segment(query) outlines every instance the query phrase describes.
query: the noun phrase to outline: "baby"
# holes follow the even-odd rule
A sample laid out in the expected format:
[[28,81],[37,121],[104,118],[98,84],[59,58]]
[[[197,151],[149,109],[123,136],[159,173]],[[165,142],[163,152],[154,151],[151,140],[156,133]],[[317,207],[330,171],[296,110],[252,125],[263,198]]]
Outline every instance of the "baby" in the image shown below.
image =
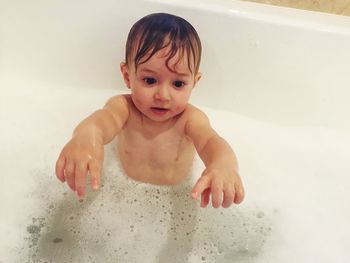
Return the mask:
[[76,192],[79,198],[83,198],[86,191],[86,179],[89,172],[92,190],[97,190],[100,186],[100,178],[104,155],[104,146],[118,136],[118,150],[123,168],[128,176],[136,180],[152,184],[165,185],[177,184],[188,176],[196,151],[204,163],[206,168],[193,188],[191,195],[195,200],[201,197],[201,207],[206,207],[211,199],[213,208],[225,207],[242,202],[244,195],[244,190],[238,171],[238,164],[234,153],[228,143],[213,130],[206,115],[196,107],[188,103],[192,91],[201,77],[199,70],[201,55],[201,43],[196,31],[185,19],[169,14],[157,13],[146,16],[134,24],[129,33],[126,45],[126,56],[120,67],[125,84],[131,91],[131,95],[119,95],[111,98],[102,109],[98,110],[80,123],[75,129],[72,138],[63,149],[56,163],[56,175],[61,182],[66,182],[72,190]]

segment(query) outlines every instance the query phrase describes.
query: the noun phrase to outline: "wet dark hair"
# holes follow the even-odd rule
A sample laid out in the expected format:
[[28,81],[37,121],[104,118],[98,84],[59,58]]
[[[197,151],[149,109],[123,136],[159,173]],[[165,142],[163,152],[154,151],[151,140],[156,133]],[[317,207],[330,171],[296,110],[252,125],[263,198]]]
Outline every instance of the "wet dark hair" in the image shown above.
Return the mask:
[[[166,67],[173,72],[175,71],[169,67],[168,62],[180,51],[180,58],[182,58],[186,51],[188,65],[190,72],[193,73],[193,69],[191,67],[191,58],[194,66],[194,73],[198,73],[201,57],[201,43],[198,34],[192,25],[183,18],[173,15],[165,13],[153,13],[142,18],[134,24],[129,33],[126,45],[125,63],[128,65],[130,63],[134,63],[135,70],[137,70],[137,66],[148,61],[152,56],[160,50],[169,46],[171,51],[167,54]],[[133,62],[132,57],[134,57]]]

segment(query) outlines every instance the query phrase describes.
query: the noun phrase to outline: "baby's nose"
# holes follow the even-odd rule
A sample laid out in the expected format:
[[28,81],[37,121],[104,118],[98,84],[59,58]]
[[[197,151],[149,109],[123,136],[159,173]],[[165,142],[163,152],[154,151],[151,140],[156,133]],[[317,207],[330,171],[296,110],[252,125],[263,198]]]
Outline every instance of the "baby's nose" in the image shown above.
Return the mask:
[[165,85],[158,87],[157,91],[155,95],[155,98],[159,100],[167,101],[170,100],[170,94],[169,87],[168,87]]

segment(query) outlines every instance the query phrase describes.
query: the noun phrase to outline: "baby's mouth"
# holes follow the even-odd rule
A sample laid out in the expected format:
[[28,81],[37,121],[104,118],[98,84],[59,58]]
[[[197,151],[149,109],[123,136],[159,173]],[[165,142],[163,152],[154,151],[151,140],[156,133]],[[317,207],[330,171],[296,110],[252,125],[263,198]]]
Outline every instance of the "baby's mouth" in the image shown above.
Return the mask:
[[156,107],[151,107],[151,109],[154,113],[159,114],[164,114],[170,110],[166,108]]

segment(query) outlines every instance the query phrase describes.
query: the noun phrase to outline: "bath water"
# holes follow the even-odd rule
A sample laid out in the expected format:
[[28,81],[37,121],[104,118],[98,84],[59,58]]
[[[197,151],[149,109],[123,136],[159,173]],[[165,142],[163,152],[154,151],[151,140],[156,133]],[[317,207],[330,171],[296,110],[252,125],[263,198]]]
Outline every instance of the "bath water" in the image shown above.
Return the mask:
[[246,190],[246,200],[240,205],[227,209],[199,208],[199,202],[190,198],[191,189],[203,170],[203,164],[197,156],[191,173],[186,181],[174,187],[150,185],[136,182],[126,177],[120,167],[113,142],[105,147],[106,154],[103,175],[103,187],[97,192],[90,192],[84,201],[80,202],[65,184],[61,184],[54,176],[54,165],[59,152],[77,123],[88,114],[102,105],[115,92],[110,90],[77,90],[53,89],[49,92],[43,88],[35,92],[31,88],[26,94],[14,91],[1,101],[0,117],[4,136],[0,138],[2,147],[0,159],[3,175],[0,203],[2,214],[0,221],[0,228],[2,235],[0,249],[0,262],[325,262],[334,261],[335,254],[341,263],[347,257],[350,231],[346,224],[350,219],[349,195],[348,190],[350,185],[343,180],[347,172],[350,140],[347,132],[323,127],[288,127],[273,123],[263,122],[229,112],[201,107],[208,115],[213,126],[235,149],[240,163],[240,171]]

